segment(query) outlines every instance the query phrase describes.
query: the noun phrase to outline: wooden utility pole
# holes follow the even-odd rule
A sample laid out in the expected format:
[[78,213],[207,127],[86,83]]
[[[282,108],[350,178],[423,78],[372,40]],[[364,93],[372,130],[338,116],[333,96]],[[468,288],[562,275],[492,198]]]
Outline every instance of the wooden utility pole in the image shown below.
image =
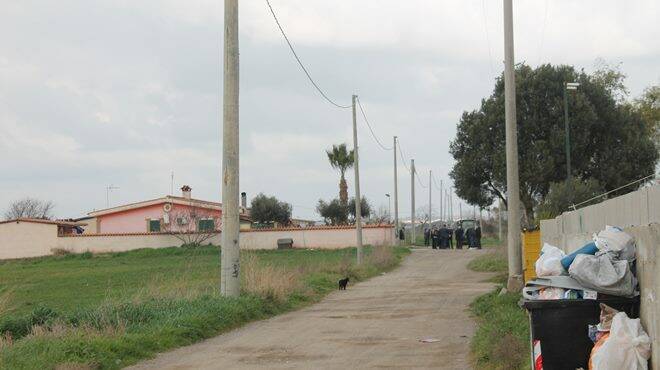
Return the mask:
[[352,95],[352,107],[353,129],[354,154],[355,192],[355,217],[357,252],[357,265],[361,264],[363,260],[362,228],[361,219],[361,199],[360,194],[359,171],[359,156],[358,152],[359,148],[358,143],[356,113],[356,103],[357,95]]
[[221,295],[229,297],[237,297],[240,293],[240,263],[239,234],[240,230],[239,215],[239,52],[238,17],[238,0],[225,0],[224,19],[224,66],[223,131],[222,186],[222,222],[221,245]]
[[519,181],[516,114],[514,56],[512,0],[503,0],[503,6],[505,58],[505,116],[506,150],[507,198],[508,224],[507,241],[508,259],[508,269],[509,275],[507,285],[509,291],[520,291],[523,285],[522,274],[522,265],[520,241],[520,216]]

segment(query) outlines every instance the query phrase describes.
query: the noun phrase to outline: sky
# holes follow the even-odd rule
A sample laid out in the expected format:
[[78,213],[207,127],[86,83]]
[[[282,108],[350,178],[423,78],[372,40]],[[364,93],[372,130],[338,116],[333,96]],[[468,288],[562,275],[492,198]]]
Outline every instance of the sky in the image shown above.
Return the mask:
[[[14,200],[29,196],[54,201],[57,218],[80,217],[96,209],[169,195],[174,172],[174,194],[184,184],[191,185],[194,198],[217,201],[221,200],[223,0],[61,0],[56,2],[0,0],[0,213]],[[448,151],[461,112],[478,108],[480,101],[491,93],[495,79],[503,69],[502,1],[491,0],[364,0],[360,1],[270,0],[280,20],[303,62],[322,89],[339,104],[350,104],[351,95],[357,93],[377,136],[388,147],[397,134],[407,162],[413,157],[423,185],[427,187],[429,169],[446,188],[453,160]],[[320,219],[314,210],[317,200],[337,197],[339,175],[329,165],[324,150],[338,143],[352,143],[351,111],[330,106],[313,88],[293,58],[263,0],[241,0],[239,13],[240,43],[240,188],[251,198],[262,192],[293,204],[293,217]],[[541,63],[568,64],[591,71],[599,57],[614,66],[620,63],[632,98],[660,80],[660,2],[653,0],[620,1],[606,0],[514,0],[515,60],[535,67]],[[377,208],[387,209],[386,193],[393,193],[393,152],[380,149],[362,120],[358,119],[362,194]],[[399,207],[401,218],[410,217],[411,177],[399,160]],[[416,207],[428,207],[428,189],[416,184]],[[439,193],[433,185],[433,213],[439,212]],[[349,194],[353,195],[353,170],[348,173]]]

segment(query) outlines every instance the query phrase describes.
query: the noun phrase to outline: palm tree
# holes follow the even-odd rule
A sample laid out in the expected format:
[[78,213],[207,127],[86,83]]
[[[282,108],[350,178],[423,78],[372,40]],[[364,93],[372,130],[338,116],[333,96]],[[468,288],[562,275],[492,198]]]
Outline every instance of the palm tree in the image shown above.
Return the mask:
[[341,176],[339,186],[340,189],[339,194],[340,203],[344,206],[348,204],[348,193],[347,189],[348,187],[345,178],[345,172],[354,165],[354,150],[347,151],[347,145],[345,144],[333,145],[332,149],[325,150],[329,161],[332,167],[340,171]]

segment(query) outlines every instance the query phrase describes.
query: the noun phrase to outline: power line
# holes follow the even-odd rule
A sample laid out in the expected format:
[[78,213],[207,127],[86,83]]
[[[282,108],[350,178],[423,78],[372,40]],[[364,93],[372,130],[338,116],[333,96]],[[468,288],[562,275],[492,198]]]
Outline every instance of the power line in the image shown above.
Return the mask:
[[432,177],[432,181],[434,185],[435,189],[440,191],[442,189],[438,186],[437,181],[434,174],[432,172],[431,177]]
[[368,120],[364,110],[361,104],[359,97],[357,99],[358,105],[359,107],[365,122],[370,131],[373,138],[376,142],[383,150],[388,151],[393,149],[393,147],[387,147],[382,144],[375,134]]
[[415,167],[415,174],[418,176],[415,176],[419,184],[423,189],[427,189],[428,187],[423,184],[420,179],[418,172],[417,171]]
[[275,13],[273,8],[268,0],[265,0],[275,21],[281,33],[289,47],[293,55],[301,68],[306,75],[309,80],[319,93],[330,103],[335,106],[339,108],[351,108],[353,105],[341,105],[335,102],[326,95],[326,94],[318,85],[313,79],[308,71],[297,54],[278,19]]
[[484,31],[487,43],[487,47],[489,58],[489,64],[491,71],[491,72],[494,76],[495,73],[493,65],[493,61],[491,49],[487,23],[486,11],[485,0],[482,0],[482,12],[484,28]]
[[411,172],[409,167],[406,165],[406,161],[407,161],[404,155],[403,154],[401,147],[400,141],[399,140],[399,145],[397,146],[400,157],[402,161],[402,163],[404,167],[409,173]]

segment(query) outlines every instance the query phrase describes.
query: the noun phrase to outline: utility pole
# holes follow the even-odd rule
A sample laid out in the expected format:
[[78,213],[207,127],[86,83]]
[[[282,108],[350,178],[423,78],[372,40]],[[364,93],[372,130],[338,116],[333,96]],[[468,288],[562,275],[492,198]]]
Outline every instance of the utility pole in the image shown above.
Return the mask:
[[411,240],[411,245],[416,245],[415,224],[415,174],[414,159],[411,159],[411,169],[410,167],[411,175],[411,221],[412,227],[411,236],[412,242]]
[[440,185],[440,216],[441,222],[442,222],[444,218],[443,199],[444,195],[443,188],[443,181],[441,178]]
[[505,110],[506,144],[506,169],[507,177],[508,243],[508,269],[509,275],[507,285],[509,291],[517,292],[521,290],[523,285],[522,272],[522,263],[520,243],[520,216],[519,181],[517,135],[515,89],[514,53],[512,0],[503,0],[503,6],[505,58]]
[[502,215],[503,209],[502,210],[503,204],[503,203],[501,199],[499,200],[498,211],[498,240],[501,241],[502,241],[502,219],[503,219]]
[[398,206],[398,186],[397,163],[397,136],[393,136],[393,144],[394,166],[394,206],[395,218],[394,222],[395,226],[395,234],[396,246],[400,245],[400,240],[398,237],[398,233],[400,226],[399,227]]
[[359,177],[359,158],[358,151],[359,149],[358,142],[356,116],[356,103],[357,95],[352,95],[352,107],[353,129],[354,154],[355,192],[355,220],[357,244],[357,263],[358,265],[362,264],[363,256],[362,234],[361,213],[361,203]]
[[451,221],[452,223],[454,218],[453,207],[453,192],[451,186],[450,188],[449,197],[450,214],[450,218],[449,220],[451,226]]
[[462,207],[462,203],[459,202],[459,219],[463,219]]
[[571,162],[570,139],[569,119],[568,110],[568,91],[568,86],[566,82],[563,85],[564,114],[565,122],[565,144],[566,158],[567,180],[567,184],[569,187],[569,192],[570,194],[571,178]]
[[429,170],[429,229],[430,229],[432,222],[432,170]]
[[225,0],[224,19],[224,68],[223,129],[222,190],[222,202],[223,206],[222,215],[221,252],[221,295],[229,297],[238,297],[240,292],[240,260],[239,237],[240,228],[239,219],[239,48],[238,25],[238,0]]

